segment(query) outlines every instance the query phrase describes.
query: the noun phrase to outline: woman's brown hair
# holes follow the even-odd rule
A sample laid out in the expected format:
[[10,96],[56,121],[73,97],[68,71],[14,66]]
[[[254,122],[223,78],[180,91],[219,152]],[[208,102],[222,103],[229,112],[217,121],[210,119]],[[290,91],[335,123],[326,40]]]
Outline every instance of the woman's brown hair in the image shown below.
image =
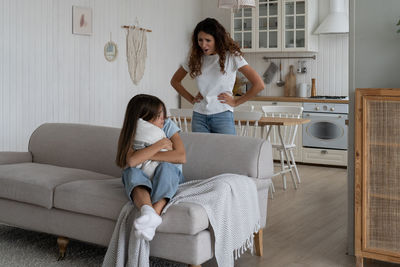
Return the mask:
[[197,76],[201,75],[202,58],[203,52],[201,48],[198,43],[198,36],[199,32],[203,32],[209,34],[213,36],[215,40],[215,52],[219,55],[219,59],[220,71],[225,74],[225,66],[226,52],[229,51],[233,55],[238,56],[242,56],[242,53],[238,44],[231,38],[229,33],[225,29],[218,21],[212,18],[207,18],[202,21],[198,23],[194,30],[192,37],[192,45],[188,63],[190,71],[190,77],[193,78]]
[[150,121],[158,116],[161,106],[163,110],[163,115],[166,116],[166,109],[164,103],[158,98],[154,96],[145,94],[140,94],[133,97],[128,103],[122,128],[120,134],[118,142],[118,148],[116,158],[116,163],[119,167],[123,168],[126,166],[127,154],[131,146],[135,136],[137,126],[137,122],[139,118],[140,118],[146,121]]

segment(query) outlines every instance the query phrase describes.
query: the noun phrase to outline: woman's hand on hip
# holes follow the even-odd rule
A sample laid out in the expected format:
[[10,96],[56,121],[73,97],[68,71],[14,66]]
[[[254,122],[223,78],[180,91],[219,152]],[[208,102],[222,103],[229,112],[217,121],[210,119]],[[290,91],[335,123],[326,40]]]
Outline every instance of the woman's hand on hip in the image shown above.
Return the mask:
[[202,101],[203,99],[203,97],[200,92],[194,97],[192,104],[198,103]]
[[218,95],[218,99],[220,102],[221,103],[227,104],[231,106],[231,107],[235,107],[236,106],[236,102],[232,95],[228,93],[224,92],[225,93],[222,93]]

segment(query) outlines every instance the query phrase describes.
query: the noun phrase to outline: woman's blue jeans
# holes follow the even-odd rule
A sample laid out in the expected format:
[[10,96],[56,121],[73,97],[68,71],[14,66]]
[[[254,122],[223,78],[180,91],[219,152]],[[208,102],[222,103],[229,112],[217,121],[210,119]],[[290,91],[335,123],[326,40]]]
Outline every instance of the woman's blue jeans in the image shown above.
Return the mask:
[[137,186],[143,186],[149,189],[151,200],[153,204],[164,198],[170,199],[174,196],[177,191],[178,187],[180,183],[184,182],[184,178],[181,171],[178,167],[171,163],[165,162],[161,162],[157,167],[154,173],[153,179],[151,180],[145,175],[141,169],[133,167],[129,167],[123,170],[122,179],[125,189],[127,196],[133,201],[132,197],[132,193],[133,189]]
[[214,133],[227,134],[236,135],[235,123],[234,122],[233,112],[229,111],[208,115],[202,114],[193,111],[192,122],[192,132]]

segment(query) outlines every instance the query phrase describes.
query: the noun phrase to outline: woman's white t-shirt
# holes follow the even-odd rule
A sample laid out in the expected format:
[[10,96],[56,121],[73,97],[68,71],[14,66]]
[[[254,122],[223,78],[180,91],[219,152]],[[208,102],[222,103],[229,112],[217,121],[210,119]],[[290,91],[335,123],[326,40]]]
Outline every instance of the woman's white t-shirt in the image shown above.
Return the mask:
[[[219,54],[211,55],[203,55],[202,60],[201,75],[197,76],[196,80],[199,91],[203,97],[202,101],[194,104],[193,110],[199,113],[209,115],[227,111],[233,111],[233,107],[227,104],[221,103],[218,99],[218,95],[225,92],[232,94],[233,87],[236,79],[236,73],[238,69],[248,64],[242,56],[234,56],[228,52],[226,53],[225,68],[225,73],[220,72],[219,58]],[[190,72],[188,65],[188,61],[181,66],[188,72]]]

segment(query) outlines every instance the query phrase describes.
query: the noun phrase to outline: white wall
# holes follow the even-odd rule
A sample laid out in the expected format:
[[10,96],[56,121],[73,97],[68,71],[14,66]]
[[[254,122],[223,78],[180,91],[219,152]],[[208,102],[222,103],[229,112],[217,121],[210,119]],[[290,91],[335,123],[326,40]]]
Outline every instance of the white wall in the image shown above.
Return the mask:
[[[151,0],[0,0],[0,151],[12,150],[27,151],[28,137],[36,127],[45,122],[74,122],[121,127],[126,105],[130,98],[137,93],[154,94],[163,99],[168,107],[178,107],[178,96],[169,84],[170,78],[186,55],[190,34],[195,24],[201,19],[202,0],[171,0],[165,1]],[[139,85],[135,86],[130,79],[127,68],[125,38],[126,32],[120,25],[134,24],[137,16],[141,25],[152,30],[148,35],[148,53],[145,74]],[[72,35],[72,5],[92,7],[93,13],[93,32],[92,36]],[[107,62],[103,56],[104,46],[110,38],[111,31],[113,41],[118,44],[119,54],[114,62]]]
[[[305,74],[297,74],[297,83],[301,83],[305,82],[311,85],[311,78],[316,78],[317,95],[333,95],[348,96],[348,34],[333,34],[331,35],[319,35],[319,49],[316,60],[307,59],[306,64],[309,72]],[[271,53],[246,53],[245,57],[249,64],[262,76],[270,64],[263,60],[263,56],[288,56],[292,55],[299,56],[308,56],[315,53],[280,53],[275,52]],[[229,10],[215,9],[217,0],[203,0],[203,17],[214,17],[230,31],[230,27],[231,23]],[[268,96],[283,96],[283,88],[275,86],[280,74],[276,73],[271,84],[266,84],[265,90],[259,95]],[[320,22],[326,17],[329,11],[329,0],[318,0],[319,6],[318,14]],[[282,60],[282,79],[284,80],[290,65],[294,65],[295,70],[297,66],[298,59]],[[271,60],[278,66],[279,66],[279,60]],[[348,6],[349,0],[345,0],[345,6]]]
[[399,27],[396,24],[400,18],[400,1],[396,0],[374,1],[376,0],[350,0],[350,74],[349,89],[350,97],[349,136],[348,181],[348,249],[350,254],[354,254],[354,137],[354,121],[355,117],[354,108],[354,97],[356,88],[400,88],[399,61],[400,63],[400,33],[395,33]]
[[[230,10],[217,9],[217,0],[145,0],[0,0],[0,7],[0,104],[0,150],[26,150],[29,136],[36,127],[45,122],[73,122],[115,126],[119,127],[122,122],[125,107],[130,98],[137,93],[147,93],[157,95],[170,107],[178,107],[178,96],[168,83],[173,73],[185,57],[192,31],[197,22],[206,17],[215,17],[228,29],[230,29]],[[347,95],[347,35],[320,36],[320,49],[316,60],[308,63],[309,73],[298,75],[297,82],[309,82],[312,77],[317,77],[317,94],[332,95]],[[134,24],[136,16],[142,26],[153,30],[148,35],[148,55],[145,74],[139,85],[135,86],[130,79],[126,61],[125,31],[119,27],[126,24]],[[72,35],[72,5],[89,6],[93,11],[93,32],[92,36]],[[119,54],[115,62],[109,62],[104,59],[103,52],[105,43],[110,40],[110,32],[119,49]],[[259,53],[246,55],[250,64],[262,75],[269,64],[261,59],[266,54]],[[268,85],[261,95],[281,95],[283,89]],[[329,0],[320,0],[320,19],[326,16]],[[285,77],[289,64],[296,64],[297,60],[292,61],[283,61]]]

